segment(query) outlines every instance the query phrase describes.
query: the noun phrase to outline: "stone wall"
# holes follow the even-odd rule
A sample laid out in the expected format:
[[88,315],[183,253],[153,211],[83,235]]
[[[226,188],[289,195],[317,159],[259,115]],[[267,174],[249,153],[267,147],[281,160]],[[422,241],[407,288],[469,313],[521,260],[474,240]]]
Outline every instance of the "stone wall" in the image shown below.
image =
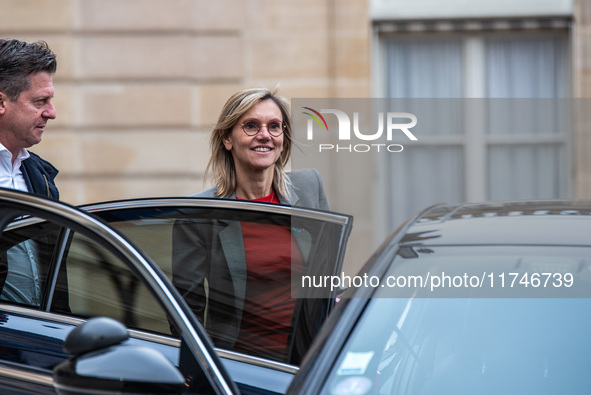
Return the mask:
[[573,137],[574,157],[574,172],[573,176],[574,190],[574,196],[579,199],[591,199],[591,114],[588,110],[591,106],[591,2],[584,0],[575,0],[574,4],[573,31],[573,91],[576,98],[585,99],[579,101],[575,114],[575,132]]
[[208,145],[209,131],[226,99],[235,91],[245,87],[279,87],[279,93],[287,97],[369,96],[369,26],[366,2],[326,0],[275,1],[251,0],[0,0],[0,36],[31,41],[42,39],[58,54],[59,66],[55,78],[57,119],[49,124],[42,143],[32,149],[54,163],[61,170],[57,180],[64,201],[77,204],[113,199],[149,196],[185,195],[204,189],[203,174],[209,156]]

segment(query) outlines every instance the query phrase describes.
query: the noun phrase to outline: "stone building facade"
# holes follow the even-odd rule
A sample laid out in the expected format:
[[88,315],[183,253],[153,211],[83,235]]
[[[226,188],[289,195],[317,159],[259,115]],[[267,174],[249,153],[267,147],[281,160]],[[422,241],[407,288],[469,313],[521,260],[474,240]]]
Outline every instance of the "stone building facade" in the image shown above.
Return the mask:
[[57,119],[49,123],[43,143],[33,149],[60,168],[59,183],[63,200],[75,204],[122,198],[169,195],[185,195],[203,190],[203,173],[209,156],[208,143],[209,131],[226,99],[234,92],[245,87],[279,87],[280,94],[289,98],[302,95],[318,97],[341,96],[369,97],[369,26],[367,22],[367,3],[356,1],[302,1],[297,2],[226,0],[208,1],[198,0],[0,0],[0,36],[30,41],[45,40],[58,55],[59,65],[55,78]]
[[[208,143],[209,132],[224,102],[233,92],[246,87],[279,87],[280,94],[289,98],[365,98],[381,96],[381,76],[384,66],[379,54],[379,23],[416,21],[428,24],[438,19],[457,21],[462,15],[439,16],[412,12],[413,0],[302,0],[296,1],[242,0],[0,0],[0,36],[30,41],[45,40],[58,55],[59,65],[55,78],[57,119],[49,124],[42,143],[33,149],[61,169],[57,180],[64,201],[75,204],[149,196],[184,196],[205,189],[204,171],[209,156]],[[347,268],[356,269],[395,224],[375,224],[392,202],[369,199],[376,183],[381,183],[379,166],[370,160],[362,167],[343,172],[332,167],[329,159],[322,173],[332,210],[355,215],[355,228],[348,251]],[[562,5],[558,17],[567,23],[563,28],[570,44],[570,91],[575,98],[591,97],[591,2],[584,0],[555,0]],[[581,112],[572,137],[571,176],[568,197],[591,198],[591,134],[589,113]],[[506,15],[509,19],[539,17],[535,7],[519,15],[512,15],[510,4]],[[355,191],[346,190],[352,176],[358,181]],[[495,14],[481,15],[475,10],[476,19],[495,19]],[[551,4],[546,0],[526,0],[531,3]],[[420,0],[435,7],[436,1]]]

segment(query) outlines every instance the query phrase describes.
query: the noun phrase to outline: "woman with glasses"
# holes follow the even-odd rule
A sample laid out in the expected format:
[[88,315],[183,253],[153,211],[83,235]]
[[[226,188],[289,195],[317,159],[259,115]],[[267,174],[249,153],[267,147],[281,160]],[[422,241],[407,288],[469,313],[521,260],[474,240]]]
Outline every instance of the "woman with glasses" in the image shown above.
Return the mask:
[[212,155],[207,167],[206,174],[211,170],[215,187],[194,196],[229,198],[255,200],[328,210],[328,205],[321,180],[317,171],[312,169],[286,174],[285,168],[290,156],[292,144],[291,122],[288,102],[266,89],[248,89],[235,93],[226,103],[210,138],[210,144]]
[[[291,271],[304,272],[311,241],[305,230],[254,222],[212,220],[174,226],[173,281],[205,327],[216,346],[227,349],[283,362],[298,363],[309,344],[302,345],[294,334],[295,328],[305,325],[317,326],[320,320],[310,316],[312,311],[327,311],[323,308],[311,308],[307,303],[291,297]],[[211,157],[205,174],[211,171],[214,187],[193,196],[199,197],[237,199],[329,210],[320,175],[315,169],[308,169],[286,174],[285,167],[289,160],[292,144],[292,129],[288,102],[267,89],[248,89],[236,93],[225,103],[210,139]],[[304,328],[306,343],[311,341],[310,333],[317,328]]]

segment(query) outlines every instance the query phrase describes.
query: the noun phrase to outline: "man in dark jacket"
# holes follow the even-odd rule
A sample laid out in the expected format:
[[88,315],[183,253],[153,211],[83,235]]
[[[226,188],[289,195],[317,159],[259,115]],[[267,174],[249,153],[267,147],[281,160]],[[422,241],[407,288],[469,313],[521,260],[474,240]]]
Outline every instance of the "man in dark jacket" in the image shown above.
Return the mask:
[[56,112],[52,102],[54,91],[52,78],[57,68],[56,57],[45,42],[28,43],[16,40],[0,40],[0,187],[17,189],[59,200],[59,193],[54,180],[59,171],[48,162],[26,150],[41,141],[43,132],[48,120],[56,118]]
[[[55,167],[27,149],[40,142],[47,122],[56,117],[56,111],[52,103],[54,94],[53,75],[57,68],[56,57],[45,42],[28,43],[16,40],[0,40],[0,187],[15,189],[59,200],[59,193],[54,181],[58,172]],[[45,239],[26,240],[0,252],[0,300],[32,306],[40,306],[43,295],[46,276],[48,266],[45,252],[49,241],[49,237]]]

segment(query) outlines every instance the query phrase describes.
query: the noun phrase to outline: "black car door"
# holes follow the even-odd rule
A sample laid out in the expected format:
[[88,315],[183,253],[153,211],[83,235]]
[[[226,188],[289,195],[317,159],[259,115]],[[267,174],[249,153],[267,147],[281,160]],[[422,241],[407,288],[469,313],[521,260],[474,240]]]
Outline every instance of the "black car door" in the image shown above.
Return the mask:
[[[335,303],[335,299],[340,289],[329,282],[319,287],[317,279],[336,278],[341,273],[347,240],[352,226],[352,217],[340,214],[282,206],[231,200],[184,198],[159,198],[111,202],[81,207],[86,211],[98,217],[123,234],[154,261],[179,290],[206,328],[231,375],[244,393],[256,393],[262,389],[274,393],[283,393],[298,369],[298,365]],[[275,234],[283,232],[293,241],[286,254],[291,256],[292,265],[298,258],[304,266],[301,278],[292,277],[292,299],[295,305],[289,333],[284,339],[285,353],[270,354],[255,348],[245,349],[230,341],[222,326],[211,322],[223,316],[222,324],[229,326],[239,303],[249,304],[247,291],[243,301],[236,294],[240,284],[238,272],[243,269],[244,276],[257,276],[249,269],[244,269],[245,233],[256,229],[263,241],[266,254],[272,254],[281,249],[281,239]],[[144,298],[133,289],[132,283],[123,281],[113,282],[112,293],[139,306]],[[172,336],[164,325],[156,330],[156,324],[147,321],[139,322],[137,317],[127,317],[126,324],[141,330],[160,331],[161,336]],[[200,281],[206,282],[207,290],[194,290]],[[275,269],[269,274],[271,281],[278,281]],[[273,322],[266,316],[262,325]],[[302,277],[307,277],[310,283],[302,284]],[[165,317],[160,317],[161,323],[165,323]]]
[[[23,394],[53,393],[52,369],[69,356],[62,350],[63,342],[71,330],[88,318],[106,313],[133,328],[143,328],[129,341],[144,344],[161,352],[175,364],[186,377],[187,387],[200,393],[238,393],[212,348],[204,332],[178,293],[157,267],[142,253],[134,248],[126,239],[103,223],[70,206],[15,191],[0,189],[0,312],[0,393]],[[172,338],[162,336],[171,333],[176,335]]]

